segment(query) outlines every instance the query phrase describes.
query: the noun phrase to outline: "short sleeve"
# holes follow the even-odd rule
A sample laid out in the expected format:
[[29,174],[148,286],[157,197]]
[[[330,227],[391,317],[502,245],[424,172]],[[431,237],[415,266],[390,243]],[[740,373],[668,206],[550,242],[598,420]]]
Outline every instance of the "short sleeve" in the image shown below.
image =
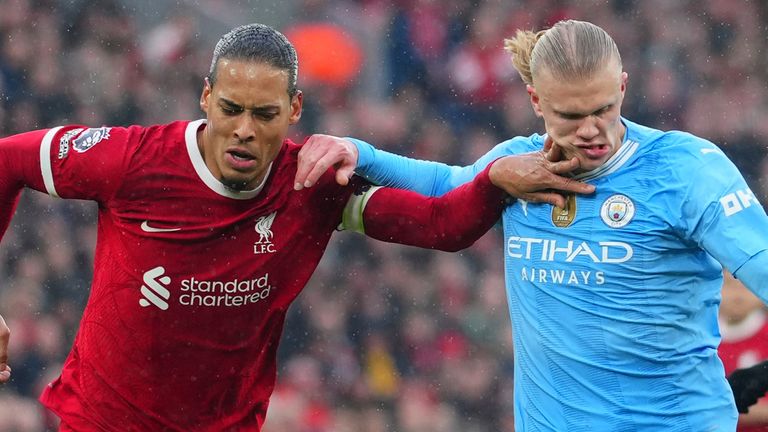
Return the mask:
[[107,201],[113,196],[120,185],[139,141],[136,129],[113,127],[90,128],[81,126],[70,126],[62,128],[50,136],[46,136],[41,144],[40,161],[45,190],[50,195],[65,198],[90,199],[100,201]]

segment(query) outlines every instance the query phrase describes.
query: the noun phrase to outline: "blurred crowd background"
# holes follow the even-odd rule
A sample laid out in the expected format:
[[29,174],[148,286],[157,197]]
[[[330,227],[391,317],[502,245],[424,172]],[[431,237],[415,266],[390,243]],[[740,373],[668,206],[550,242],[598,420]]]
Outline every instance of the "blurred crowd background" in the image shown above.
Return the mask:
[[[384,149],[419,158],[466,165],[507,137],[542,131],[542,123],[533,115],[525,89],[502,48],[502,40],[519,29],[539,29],[565,18],[587,19],[605,28],[617,42],[630,78],[623,112],[627,118],[662,129],[685,129],[719,144],[737,164],[764,205],[768,201],[768,3],[758,0],[502,0],[307,0],[247,2],[221,0],[129,1],[0,0],[0,136],[73,122],[90,126],[164,123],[171,120],[202,118],[198,100],[215,41],[231,26],[261,21],[282,30],[297,46],[300,61],[299,86],[305,92],[305,113],[290,137],[299,143],[314,132],[363,138]],[[454,255],[386,244],[343,232],[336,235],[311,283],[292,306],[281,346],[278,385],[269,410],[267,432],[450,431],[481,432],[512,431],[512,338],[502,278],[501,233],[494,229],[468,250]],[[56,376],[72,342],[89,289],[95,234],[95,203],[57,200],[28,190],[0,247],[0,311],[13,331],[10,354],[14,380],[0,390],[0,431],[54,431],[56,421],[35,401],[43,386]]]

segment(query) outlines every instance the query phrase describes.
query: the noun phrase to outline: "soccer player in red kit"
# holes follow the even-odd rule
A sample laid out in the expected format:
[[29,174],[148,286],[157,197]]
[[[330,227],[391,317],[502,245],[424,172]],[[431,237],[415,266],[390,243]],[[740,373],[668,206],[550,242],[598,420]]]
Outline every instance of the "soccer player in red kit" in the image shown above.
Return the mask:
[[[739,369],[750,368],[768,359],[768,314],[761,300],[750,291],[728,271],[724,270],[724,278],[722,290],[722,298],[719,313],[719,325],[722,339],[718,349],[718,354],[722,361],[727,376]],[[748,412],[739,416],[737,432],[768,432],[768,399],[763,398],[756,404],[749,407]]]
[[[340,187],[329,170],[313,188],[294,191],[298,146],[285,139],[288,127],[300,119],[303,95],[296,88],[297,62],[295,50],[282,34],[266,26],[256,24],[234,28],[217,43],[200,102],[207,119],[144,127],[90,127],[73,125],[24,133],[0,140],[0,232],[4,234],[24,186],[58,197],[96,200],[98,204],[98,231],[92,288],[73,347],[58,378],[47,387],[39,400],[62,419],[61,430],[94,431],[199,431],[260,430],[276,378],[276,352],[287,308],[307,283],[336,228],[357,230],[378,239],[453,251],[468,246],[498,219],[505,194],[493,186],[507,169],[536,165],[560,174],[579,165],[575,161],[549,163],[540,154],[500,159],[470,184],[440,199],[430,199],[396,189],[367,189],[361,179],[353,178],[351,187]],[[0,317],[0,384],[11,378],[7,358],[8,328]]]

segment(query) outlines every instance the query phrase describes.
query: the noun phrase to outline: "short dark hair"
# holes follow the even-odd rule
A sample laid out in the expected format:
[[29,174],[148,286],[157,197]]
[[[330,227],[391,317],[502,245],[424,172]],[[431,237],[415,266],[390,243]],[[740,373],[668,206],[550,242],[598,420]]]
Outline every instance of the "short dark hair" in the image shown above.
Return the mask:
[[254,23],[237,27],[222,36],[215,47],[209,72],[208,79],[211,86],[215,83],[218,64],[221,59],[230,59],[263,62],[271,66],[288,72],[288,93],[291,98],[297,93],[298,60],[295,48],[283,34],[273,28],[262,24]]

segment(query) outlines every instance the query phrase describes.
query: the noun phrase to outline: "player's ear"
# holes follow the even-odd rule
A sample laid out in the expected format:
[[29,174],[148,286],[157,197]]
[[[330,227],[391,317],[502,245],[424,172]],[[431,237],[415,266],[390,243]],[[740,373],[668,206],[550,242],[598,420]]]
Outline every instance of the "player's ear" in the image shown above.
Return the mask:
[[535,114],[538,117],[542,117],[542,113],[540,105],[540,100],[539,96],[536,91],[535,87],[531,85],[526,85],[526,90],[529,94],[531,103]]
[[624,94],[625,93],[628,80],[628,73],[624,71],[623,71],[621,75],[621,85],[620,90],[621,88],[621,93]]
[[211,92],[211,86],[208,76],[204,80],[204,86],[201,94],[200,101],[200,107],[203,112],[208,113],[209,104],[209,100]]
[[298,89],[296,93],[291,99],[291,103],[290,107],[291,111],[289,119],[289,124],[293,125],[297,123],[301,117],[303,102],[303,93]]

